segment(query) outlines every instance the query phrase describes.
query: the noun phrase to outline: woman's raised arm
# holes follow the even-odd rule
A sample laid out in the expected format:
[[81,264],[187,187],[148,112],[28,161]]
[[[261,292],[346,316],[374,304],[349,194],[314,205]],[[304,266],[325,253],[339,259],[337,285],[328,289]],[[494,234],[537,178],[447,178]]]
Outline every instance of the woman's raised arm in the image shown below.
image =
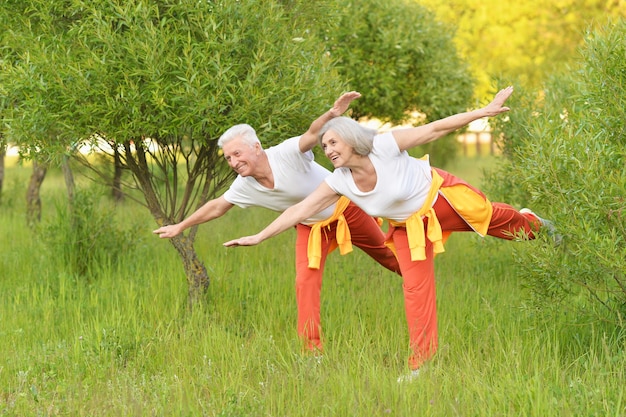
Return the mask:
[[476,110],[460,113],[420,126],[413,128],[401,129],[393,130],[392,133],[399,147],[402,151],[434,141],[454,131],[467,125],[473,121],[485,117],[492,117],[510,110],[510,108],[503,105],[513,92],[513,87],[510,86],[499,91],[491,102],[486,106]]

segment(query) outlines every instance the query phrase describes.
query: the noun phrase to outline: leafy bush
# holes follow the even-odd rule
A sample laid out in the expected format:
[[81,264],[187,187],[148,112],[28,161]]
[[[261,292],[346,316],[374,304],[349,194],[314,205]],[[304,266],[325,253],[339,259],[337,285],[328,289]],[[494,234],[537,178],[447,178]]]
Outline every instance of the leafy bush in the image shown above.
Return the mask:
[[92,277],[96,275],[103,264],[113,264],[119,261],[120,257],[132,252],[134,247],[138,244],[137,236],[140,235],[132,228],[122,230],[119,226],[120,222],[116,221],[113,207],[104,207],[98,203],[101,196],[98,192],[91,190],[77,191],[71,206],[65,201],[56,204],[57,217],[43,224],[40,229],[42,240],[50,252],[51,256],[59,262],[61,268],[74,275]]
[[522,270],[538,302],[543,306],[573,309],[575,313],[592,313],[613,320],[623,327],[626,310],[626,178],[625,174],[626,135],[626,22],[622,21],[587,35],[578,68],[550,80],[538,98],[523,92],[519,101],[512,103],[513,112],[507,123],[499,123],[505,138],[504,147],[507,160],[491,177],[492,193],[514,202],[530,206],[541,215],[554,219],[564,240],[561,245],[532,246],[532,255],[523,258]]

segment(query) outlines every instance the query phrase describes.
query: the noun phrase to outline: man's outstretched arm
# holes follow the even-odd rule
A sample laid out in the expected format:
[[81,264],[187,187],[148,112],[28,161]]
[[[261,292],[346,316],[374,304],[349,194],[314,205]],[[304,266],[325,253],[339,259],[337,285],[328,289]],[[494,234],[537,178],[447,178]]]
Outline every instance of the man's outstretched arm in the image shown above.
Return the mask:
[[329,121],[334,118],[343,115],[349,107],[351,102],[361,96],[361,94],[354,91],[343,94],[336,100],[332,108],[312,122],[308,130],[301,137],[299,143],[300,151],[303,153],[312,149],[317,143],[317,136],[322,127]]
[[176,224],[163,226],[153,231],[154,234],[156,234],[161,238],[171,238],[178,235],[188,228],[214,219],[220,217],[226,213],[234,205],[227,201],[221,196],[206,203],[184,220]]

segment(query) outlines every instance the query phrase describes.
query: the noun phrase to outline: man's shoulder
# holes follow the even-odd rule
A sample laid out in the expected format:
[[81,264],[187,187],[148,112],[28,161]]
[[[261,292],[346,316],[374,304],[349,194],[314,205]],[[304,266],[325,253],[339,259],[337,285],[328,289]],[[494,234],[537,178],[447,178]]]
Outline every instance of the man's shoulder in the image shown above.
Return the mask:
[[273,145],[267,149],[268,151],[272,150],[285,151],[299,151],[299,142],[300,136],[296,136],[287,139],[275,145]]
[[278,158],[282,160],[288,160],[312,162],[314,158],[312,151],[300,152],[299,142],[300,136],[296,136],[288,139],[278,144],[267,149],[267,154],[271,156],[270,160]]

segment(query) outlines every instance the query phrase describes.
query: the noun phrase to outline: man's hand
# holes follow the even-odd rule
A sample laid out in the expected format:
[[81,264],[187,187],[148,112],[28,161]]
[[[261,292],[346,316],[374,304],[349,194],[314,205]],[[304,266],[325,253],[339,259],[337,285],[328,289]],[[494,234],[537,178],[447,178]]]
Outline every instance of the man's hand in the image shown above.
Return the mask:
[[362,96],[361,94],[355,91],[345,93],[336,100],[333,106],[330,110],[332,117],[338,117],[347,111],[352,101]]
[[327,111],[322,115],[312,122],[308,130],[300,137],[299,146],[301,152],[304,153],[310,151],[316,144],[318,140],[317,133],[321,130],[325,123],[334,118],[342,115],[349,107],[351,102],[355,99],[359,98],[362,94],[352,91],[343,94],[336,100],[332,108]]
[[171,238],[176,236],[181,233],[180,227],[176,224],[175,225],[171,225],[163,226],[153,231],[153,233],[158,235],[161,238]]

